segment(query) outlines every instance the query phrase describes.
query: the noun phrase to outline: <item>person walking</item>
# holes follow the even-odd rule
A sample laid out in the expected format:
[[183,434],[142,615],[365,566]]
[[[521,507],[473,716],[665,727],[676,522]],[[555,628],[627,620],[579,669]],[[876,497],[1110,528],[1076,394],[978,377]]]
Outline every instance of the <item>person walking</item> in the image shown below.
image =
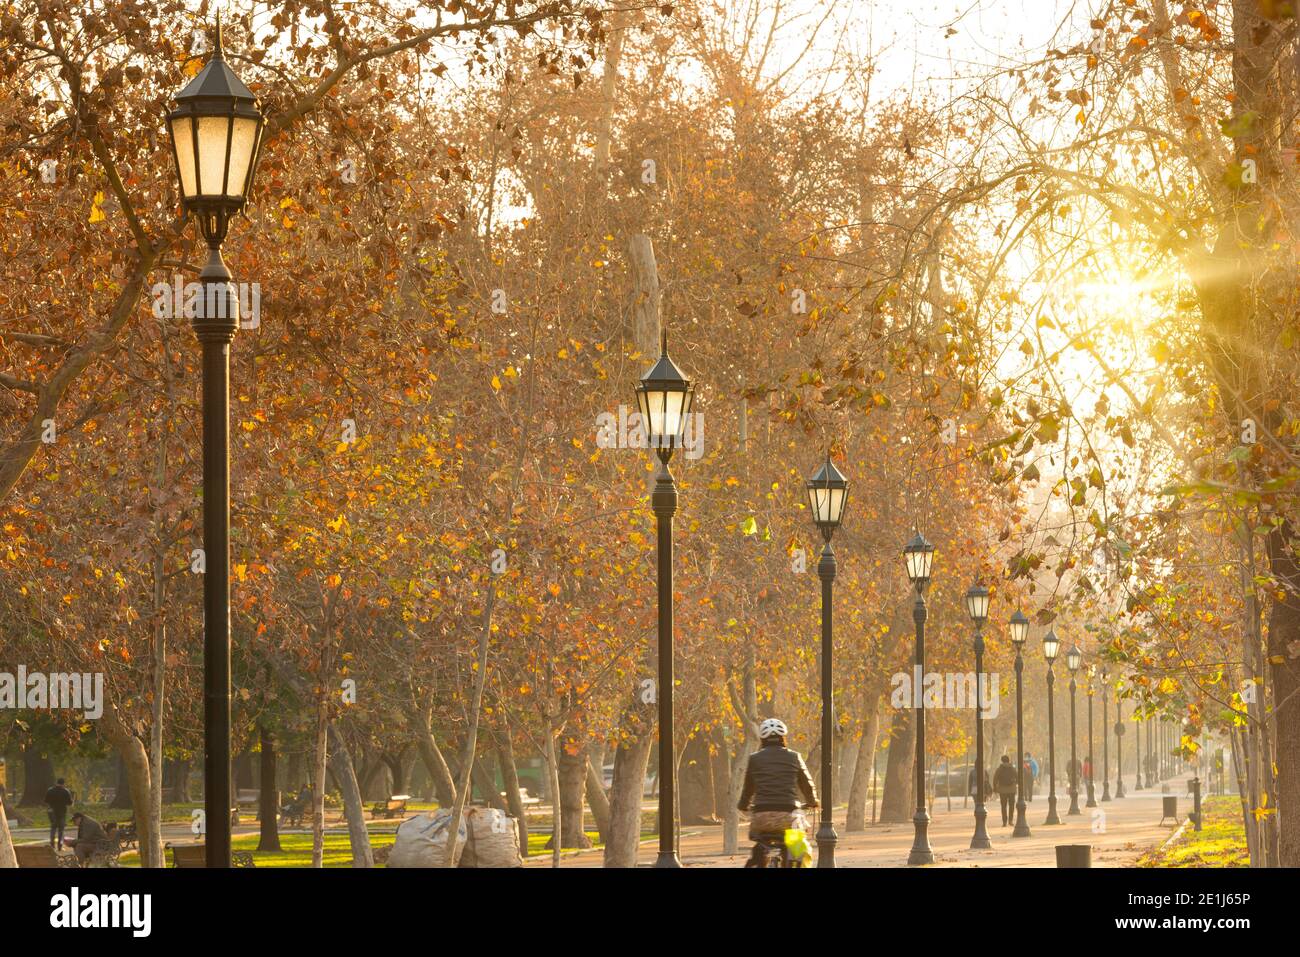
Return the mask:
[[49,842],[51,846],[57,849],[63,844],[68,809],[73,802],[73,794],[66,788],[64,778],[58,778],[55,785],[48,789],[43,800],[45,805],[49,808],[50,830]]
[[1017,786],[1017,774],[1009,756],[1004,754],[994,774],[993,786],[999,795],[1003,827],[1012,823]]
[[1026,751],[1025,758],[1025,778],[1026,802],[1033,802],[1036,780],[1039,773],[1039,765],[1036,759],[1033,757],[1031,752]]

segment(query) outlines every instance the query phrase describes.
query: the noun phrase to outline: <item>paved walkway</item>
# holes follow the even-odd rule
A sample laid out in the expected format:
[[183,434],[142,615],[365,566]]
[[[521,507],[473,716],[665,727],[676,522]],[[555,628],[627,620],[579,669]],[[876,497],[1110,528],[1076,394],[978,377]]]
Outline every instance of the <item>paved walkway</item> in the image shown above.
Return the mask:
[[[1085,808],[1085,795],[1080,796],[1081,816],[1066,816],[1070,801],[1062,787],[1058,795],[1058,811],[1062,825],[1044,826],[1048,802],[1042,791],[1027,805],[1026,816],[1033,836],[1011,839],[1011,827],[1002,827],[997,801],[989,809],[988,829],[994,849],[978,851],[968,849],[974,827],[973,805],[963,809],[960,800],[954,797],[952,811],[947,811],[945,799],[936,800],[929,831],[937,867],[1055,867],[1056,844],[1091,844],[1093,867],[1132,867],[1145,852],[1160,845],[1177,829],[1172,820],[1160,825],[1163,795],[1177,796],[1180,819],[1192,808],[1186,777],[1164,782],[1169,791],[1162,793],[1160,782],[1152,790],[1128,791],[1125,798]],[[842,806],[836,813],[839,842],[835,853],[838,867],[905,867],[913,836],[912,823],[870,826],[863,832],[845,833]],[[742,867],[750,851],[742,822],[741,854],[723,856],[721,826],[687,826],[680,838],[679,853],[686,867]],[[598,851],[566,853],[562,866],[601,867],[603,854]],[[637,863],[651,865],[657,856],[657,840],[641,845]],[[549,866],[550,857],[529,859],[528,866]]]

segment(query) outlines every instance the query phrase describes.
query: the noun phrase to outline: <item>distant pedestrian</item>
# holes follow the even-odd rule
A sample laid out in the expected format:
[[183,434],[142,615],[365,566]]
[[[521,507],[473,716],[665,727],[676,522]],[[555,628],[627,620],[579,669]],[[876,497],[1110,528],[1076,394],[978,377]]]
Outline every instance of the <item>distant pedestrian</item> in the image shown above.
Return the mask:
[[1069,785],[1077,794],[1080,777],[1082,769],[1082,765],[1077,758],[1072,758],[1067,765],[1067,772]]
[[1039,765],[1037,761],[1030,752],[1026,752],[1024,768],[1024,785],[1026,793],[1026,801],[1033,802],[1036,783],[1039,773]]
[[993,785],[999,795],[1001,808],[1002,824],[1006,826],[1011,823],[1017,787],[1017,774],[1009,756],[1003,755],[1000,763],[994,774]]
[[49,809],[50,829],[49,841],[52,847],[58,848],[63,844],[68,809],[73,802],[73,794],[66,788],[64,778],[58,778],[54,786],[48,789],[44,797],[44,802]]

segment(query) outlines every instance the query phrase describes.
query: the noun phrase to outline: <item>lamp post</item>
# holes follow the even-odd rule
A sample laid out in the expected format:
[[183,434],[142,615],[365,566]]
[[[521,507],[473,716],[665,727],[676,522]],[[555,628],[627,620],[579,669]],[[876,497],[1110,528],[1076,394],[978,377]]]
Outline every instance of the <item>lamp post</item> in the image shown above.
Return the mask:
[[673,723],[673,551],[672,526],[678,500],[677,489],[668,465],[674,450],[683,443],[685,425],[691,412],[694,394],[693,385],[668,357],[665,332],[661,339],[661,357],[641,378],[636,391],[642,422],[650,447],[655,449],[660,464],[651,498],[657,521],[657,554],[658,616],[657,629],[659,729],[659,849],[655,867],[680,867],[675,845],[675,765]]
[[[1142,739],[1143,733],[1142,723],[1138,723],[1135,735],[1135,748],[1136,774],[1134,788],[1135,792],[1143,789]],[[1132,715],[1135,722],[1139,720],[1139,715],[1136,705]]]
[[990,597],[988,588],[977,583],[971,586],[965,597],[968,613],[975,626],[973,646],[975,657],[976,699],[976,761],[975,770],[976,778],[975,829],[970,845],[970,849],[992,849],[992,844],[986,828],[987,811],[985,805],[984,781],[985,781],[982,692],[983,684],[983,657],[985,645],[982,635],[982,629],[988,615]]
[[1094,709],[1093,702],[1095,691],[1094,681],[1095,675],[1095,665],[1090,664],[1087,671],[1088,739],[1087,757],[1086,792],[1087,796],[1085,806],[1090,808],[1099,806],[1096,797],[1094,780],[1095,770],[1094,745]]
[[930,578],[934,548],[919,532],[903,549],[908,577],[916,590],[913,616],[915,625],[915,653],[913,683],[913,696],[916,728],[914,773],[916,808],[914,814],[914,842],[908,857],[908,865],[934,864],[934,855],[928,840],[929,817],[925,799],[925,719],[924,698],[921,687],[924,676],[924,625],[927,614],[923,591]]
[[1122,740],[1125,730],[1122,718],[1122,707],[1120,695],[1122,688],[1122,681],[1116,686],[1116,714],[1117,718],[1115,728],[1117,751],[1117,781],[1115,793],[1115,799],[1125,798],[1122,768]]
[[833,534],[840,524],[847,499],[847,481],[832,462],[828,453],[825,463],[806,484],[814,522],[821,531],[825,544],[818,565],[821,593],[821,783],[823,808],[819,827],[816,836],[819,868],[835,868],[834,852],[838,837],[833,825],[833,740],[834,722],[833,699],[833,609],[832,588],[836,573],[836,560],[831,544]]
[[1155,752],[1153,738],[1153,727],[1150,721],[1145,722],[1146,732],[1146,741],[1148,757],[1145,772],[1145,782],[1147,789],[1153,789],[1155,782],[1153,776],[1153,769]]
[[1062,824],[1057,812],[1057,801],[1055,789],[1054,707],[1053,696],[1054,679],[1053,664],[1059,649],[1059,640],[1053,630],[1049,630],[1043,641],[1044,656],[1047,663],[1047,683],[1049,730],[1049,783],[1048,814],[1044,825]]
[[204,292],[190,321],[202,350],[204,625],[204,825],[207,868],[229,868],[231,859],[230,665],[229,350],[239,323],[239,301],[221,251],[231,218],[246,206],[261,148],[263,118],[254,95],[224,61],[222,29],[218,19],[215,48],[207,64],[175,98],[175,108],[166,118],[177,171],[183,212],[194,213],[208,248],[207,261],[199,275]]
[[1011,837],[1015,838],[1032,836],[1026,820],[1026,806],[1024,782],[1023,705],[1022,701],[1023,663],[1022,649],[1028,635],[1029,627],[1029,619],[1018,609],[1010,620],[1011,639],[1016,651],[1015,667],[1016,679],[1016,712],[1017,756],[1017,791],[1016,820]]
[[1067,666],[1071,676],[1070,683],[1070,721],[1071,755],[1069,779],[1070,779],[1070,806],[1067,812],[1067,816],[1081,815],[1078,799],[1080,774],[1076,748],[1076,695],[1077,685],[1076,676],[1082,662],[1082,653],[1076,644],[1067,654]]
[[1109,703],[1108,694],[1109,688],[1108,671],[1104,666],[1101,672],[1102,702],[1101,714],[1103,735],[1103,791],[1100,802],[1108,802],[1112,800],[1109,782],[1108,747],[1109,735],[1104,724],[1108,718],[1108,709]]

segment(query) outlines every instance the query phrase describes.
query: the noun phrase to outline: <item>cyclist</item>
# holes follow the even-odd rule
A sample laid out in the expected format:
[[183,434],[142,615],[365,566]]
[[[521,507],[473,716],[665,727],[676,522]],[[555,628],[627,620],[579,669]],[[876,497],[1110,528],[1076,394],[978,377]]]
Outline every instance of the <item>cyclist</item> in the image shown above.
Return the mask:
[[[738,807],[742,811],[753,810],[748,837],[758,842],[765,838],[783,838],[786,830],[796,826],[796,812],[801,796],[805,807],[817,807],[817,797],[814,783],[801,755],[784,745],[788,729],[780,719],[768,718],[760,725],[761,748],[749,757]],[[755,846],[754,855],[764,853],[760,844]]]

